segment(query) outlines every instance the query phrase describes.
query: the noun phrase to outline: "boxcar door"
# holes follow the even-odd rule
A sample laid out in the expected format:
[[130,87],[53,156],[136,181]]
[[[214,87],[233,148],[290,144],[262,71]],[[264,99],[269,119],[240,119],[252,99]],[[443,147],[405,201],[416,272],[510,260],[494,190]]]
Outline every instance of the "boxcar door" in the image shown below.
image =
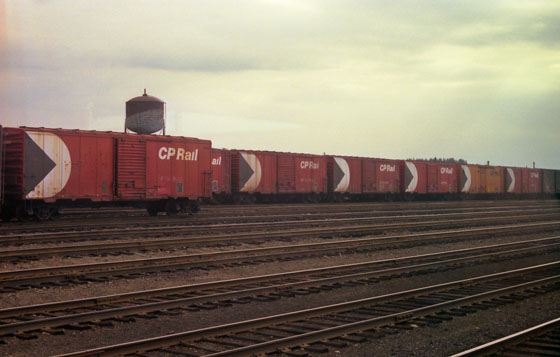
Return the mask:
[[289,153],[284,155],[278,155],[278,193],[295,193],[296,189],[296,180],[295,157]]
[[119,138],[117,141],[117,159],[116,182],[117,191],[116,196],[121,199],[128,200],[143,199],[146,195],[146,144],[144,140],[128,138]]

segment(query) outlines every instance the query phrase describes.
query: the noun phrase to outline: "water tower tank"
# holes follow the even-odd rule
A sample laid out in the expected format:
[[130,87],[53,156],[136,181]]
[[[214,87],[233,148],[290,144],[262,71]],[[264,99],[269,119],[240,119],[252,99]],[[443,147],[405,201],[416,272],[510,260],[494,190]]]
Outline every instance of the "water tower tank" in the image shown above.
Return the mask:
[[147,95],[145,88],[144,91],[144,95],[133,98],[126,102],[126,109],[125,132],[127,129],[140,134],[151,134],[163,129],[163,134],[165,134],[165,102],[156,97]]

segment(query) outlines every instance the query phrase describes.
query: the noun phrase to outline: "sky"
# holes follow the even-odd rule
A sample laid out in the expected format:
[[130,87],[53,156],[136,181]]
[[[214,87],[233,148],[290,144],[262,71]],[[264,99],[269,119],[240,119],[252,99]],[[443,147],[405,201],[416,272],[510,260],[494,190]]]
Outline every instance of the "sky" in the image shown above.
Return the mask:
[[278,0],[194,1],[150,0],[0,0],[0,124],[4,126],[35,126],[124,131],[125,101],[147,92],[167,102],[167,134],[210,139],[216,147],[394,158],[461,158],[473,163],[529,167],[560,168],[560,1],[518,0],[514,1],[438,0],[430,1]]

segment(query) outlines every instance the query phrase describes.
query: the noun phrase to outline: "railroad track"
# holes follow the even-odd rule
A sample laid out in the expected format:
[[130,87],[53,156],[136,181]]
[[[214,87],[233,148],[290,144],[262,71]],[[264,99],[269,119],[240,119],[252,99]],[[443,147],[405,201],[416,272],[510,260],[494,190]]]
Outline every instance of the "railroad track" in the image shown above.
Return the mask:
[[[481,207],[504,206],[521,206],[537,204],[545,204],[558,205],[557,200],[550,200],[537,199],[533,200],[476,200],[454,201],[428,201],[396,202],[356,202],[334,203],[295,203],[232,205],[203,205],[204,212],[231,212],[235,214],[239,212],[248,213],[263,211],[263,207],[268,211],[303,211],[307,212],[312,211],[347,211],[356,209],[373,208],[381,210],[408,209],[412,207],[420,209],[444,207]],[[98,215],[105,216],[113,216],[120,213],[129,214],[147,214],[145,210],[141,209],[119,208],[107,208],[95,209],[87,208],[83,209],[79,208],[61,210],[61,216],[65,217],[87,215],[94,216]]]
[[281,314],[151,338],[126,343],[70,353],[63,356],[108,356],[144,353],[181,354],[193,356],[242,356],[269,353],[285,353],[301,355],[311,352],[325,352],[332,348],[342,348],[351,343],[358,343],[403,329],[409,329],[436,324],[482,310],[499,306],[560,289],[560,262],[556,262],[466,279],[342,303]]
[[452,356],[452,357],[505,356],[549,356],[558,355],[560,350],[560,318],[558,318],[539,325],[488,343]]
[[430,232],[381,237],[374,237],[328,242],[260,248],[182,255],[166,257],[128,260],[120,261],[26,269],[0,272],[0,293],[31,287],[40,288],[50,286],[78,284],[90,281],[106,281],[113,277],[119,278],[136,276],[164,271],[178,271],[188,269],[208,269],[232,265],[253,265],[276,261],[287,261],[307,258],[333,255],[361,253],[369,252],[381,249],[391,249],[462,240],[506,234],[520,234],[524,232],[530,232],[534,234],[535,230],[545,231],[558,229],[559,222],[550,222],[468,229],[459,229],[435,232]]
[[313,211],[312,213],[308,211],[304,213],[291,211],[284,213],[278,210],[269,213],[267,207],[261,206],[261,211],[249,212],[240,211],[235,214],[220,211],[212,212],[202,212],[188,219],[181,217],[177,218],[163,216],[159,217],[117,218],[112,217],[100,219],[92,219],[68,222],[63,221],[47,222],[7,224],[0,226],[0,234],[12,234],[29,232],[70,231],[81,231],[93,228],[116,228],[120,227],[149,226],[198,225],[217,223],[236,223],[320,219],[361,217],[365,216],[376,217],[417,214],[428,214],[449,213],[486,212],[491,215],[496,211],[506,211],[544,209],[560,209],[559,204],[551,203],[516,206],[511,205],[483,207],[471,207],[414,209],[410,207],[398,210],[381,210],[366,206],[347,211],[322,212]]
[[[123,342],[173,332],[207,327],[212,320],[215,325],[289,311],[289,306],[310,307],[371,296],[371,290],[378,294],[425,285],[427,281],[447,282],[453,276],[469,277],[473,274],[518,268],[558,260],[560,249],[560,217],[555,217],[560,211],[557,202],[542,206],[525,201],[516,205],[499,202],[448,204],[346,205],[320,210],[320,205],[288,205],[284,207],[259,205],[243,207],[212,207],[200,216],[184,219],[165,217],[121,217],[120,222],[109,218],[93,218],[87,221],[63,220],[46,224],[44,233],[53,233],[52,241],[7,242],[0,250],[0,262],[4,270],[19,267],[39,267],[16,271],[19,275],[0,280],[0,292],[14,292],[3,297],[13,308],[0,310],[0,354],[40,351],[51,354],[93,347],[105,344]],[[293,271],[286,275],[277,272],[310,265],[324,267],[334,260],[340,262],[372,260],[371,256],[403,256],[396,249],[418,247],[423,251],[438,251],[437,244],[462,241],[461,246],[471,246],[498,236],[506,236],[501,240],[515,243],[444,252],[301,271]],[[200,341],[184,340],[180,343],[196,345],[197,351],[166,344],[147,351],[147,355],[167,355],[173,353],[211,354],[207,349],[228,355],[235,349],[250,346],[226,338],[218,348]],[[342,346],[358,336],[346,334],[340,339],[315,340],[276,351],[295,355],[325,351],[328,346]],[[108,227],[137,229],[131,236],[117,233],[112,237],[100,237],[101,241],[84,242],[78,237],[65,241],[54,236],[62,230],[87,236],[88,230],[104,231]],[[91,293],[139,290],[148,286],[156,288],[173,281],[180,285],[194,275],[202,274],[196,281],[244,275],[251,271],[265,275],[156,289],[116,295],[92,297]],[[86,262],[112,261],[118,265],[95,264],[90,265],[78,260],[65,263],[59,257],[43,261],[29,261],[54,256],[76,258],[89,254]],[[379,328],[380,335],[412,327],[398,323],[389,328]],[[1,224],[0,235],[17,232],[17,224]],[[112,258],[115,254],[133,254],[138,250],[138,257],[146,256],[153,259]],[[162,229],[162,233],[141,235],[144,226]],[[27,233],[40,232],[42,223],[26,225]],[[281,235],[299,221],[304,225],[295,228],[297,235]],[[425,225],[387,228],[396,225],[437,222],[440,226]],[[34,306],[17,306],[19,302],[47,301],[53,301]],[[220,222],[224,229],[200,227],[209,222]],[[176,226],[185,231],[179,235],[166,237],[166,231],[176,231]],[[55,301],[62,296],[70,300],[77,295],[89,298],[70,301]],[[209,252],[197,258],[187,252]],[[549,301],[555,293],[535,299]],[[330,230],[320,234],[307,232],[317,229]],[[335,220],[332,226],[322,226],[328,219]],[[105,284],[76,285],[90,282],[109,282]],[[55,267],[43,269],[48,265],[80,264]],[[85,221],[80,233],[75,227]],[[248,250],[254,243],[262,248]],[[465,219],[472,220],[471,224],[460,224]],[[237,247],[224,251],[229,244]],[[510,220],[501,222],[500,216]],[[526,237],[508,237],[522,234]]]
[[86,220],[78,222],[39,222],[35,224],[11,224],[0,226],[0,234],[15,234],[29,232],[46,232],[53,231],[60,232],[68,230],[82,231],[92,227],[97,228],[110,228],[144,226],[197,225],[219,223],[278,222],[276,221],[327,219],[346,218],[376,218],[381,219],[393,216],[400,216],[425,215],[432,216],[450,214],[477,215],[503,213],[510,212],[519,214],[521,212],[552,212],[560,210],[560,207],[552,205],[534,205],[520,207],[516,206],[465,208],[453,208],[422,210],[400,210],[378,211],[367,210],[334,212],[307,212],[303,214],[294,212],[277,214],[273,213],[260,212],[252,214],[239,214],[232,216],[199,215],[189,220],[166,217],[143,217],[139,219],[125,219],[119,218],[112,220],[100,222],[96,220]]
[[[28,259],[38,259],[58,255],[75,257],[94,254],[110,253],[129,254],[135,250],[145,251],[150,249],[155,250],[214,245],[228,246],[244,243],[269,241],[274,239],[282,241],[288,239],[321,236],[330,238],[349,235],[358,236],[389,231],[395,228],[417,228],[426,227],[435,228],[439,227],[448,228],[456,226],[463,227],[472,224],[476,226],[483,222],[497,225],[504,222],[495,218],[481,220],[456,220],[451,223],[447,223],[439,221],[425,222],[413,224],[396,224],[365,226],[356,226],[333,228],[321,228],[272,232],[242,233],[212,236],[212,235],[178,238],[163,238],[155,240],[140,240],[91,244],[58,245],[53,247],[28,248],[22,249],[0,250],[0,261],[10,261],[14,263],[24,261]],[[478,232],[499,234],[512,233],[531,233],[539,230],[551,231],[560,229],[560,221],[532,223],[522,225],[518,224],[508,227],[499,227],[495,229],[478,230]],[[396,239],[400,240],[407,237],[402,235],[395,237],[377,238],[377,242],[383,242],[390,243]],[[518,222],[533,221],[538,217],[531,216],[526,217],[513,219]],[[538,219],[547,218],[539,215]],[[426,235],[417,235],[422,238]],[[556,218],[553,214],[550,218]],[[506,222],[511,221],[508,217]]]
[[182,286],[59,302],[5,309],[0,310],[0,336],[9,337],[30,338],[37,332],[56,333],[57,330],[45,330],[45,328],[72,329],[86,329],[96,326],[111,326],[113,321],[129,321],[134,319],[137,314],[149,314],[154,317],[160,315],[173,315],[188,311],[216,308],[224,304],[245,303],[252,301],[275,300],[279,298],[306,294],[335,289],[354,284],[374,284],[398,277],[442,272],[485,263],[538,255],[549,254],[560,250],[560,237],[556,239],[532,240],[516,243],[501,244],[400,258],[314,269]]
[[[293,221],[216,225],[197,227],[186,225],[159,227],[150,227],[115,229],[104,229],[84,231],[33,233],[26,233],[0,236],[0,245],[42,244],[48,243],[104,240],[120,240],[130,237],[154,237],[216,233],[228,233],[226,237],[215,237],[209,236],[199,239],[200,242],[231,241],[238,236],[231,232],[260,231],[262,233],[242,234],[246,241],[289,237],[331,235],[355,233],[370,234],[395,230],[411,230],[456,227],[462,225],[468,226],[506,224],[512,222],[525,222],[551,220],[560,218],[560,213],[555,209],[547,209],[534,212],[528,211],[481,213],[461,213],[383,217],[341,218],[321,220]],[[161,238],[151,243],[138,241],[137,246],[144,247],[158,245],[164,247],[165,243]],[[195,239],[184,239],[184,243],[195,243]],[[16,250],[6,250],[4,254],[9,255]],[[464,218],[480,215],[485,216],[481,218]],[[38,254],[46,249],[41,248],[36,250]],[[381,224],[385,221],[394,221],[390,223]],[[21,256],[25,255],[22,249]],[[302,227],[306,229],[295,230]],[[290,229],[286,230],[287,225]]]

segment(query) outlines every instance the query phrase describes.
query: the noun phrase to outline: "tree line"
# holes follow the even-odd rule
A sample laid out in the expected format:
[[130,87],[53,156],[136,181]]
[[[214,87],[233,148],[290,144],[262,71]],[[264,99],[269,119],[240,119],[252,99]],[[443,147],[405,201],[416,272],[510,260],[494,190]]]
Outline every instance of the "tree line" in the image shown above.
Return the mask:
[[429,159],[423,158],[410,158],[406,160],[411,161],[432,162],[440,163],[465,164],[469,163],[465,159],[445,158],[439,158],[435,157],[433,158],[427,158]]

